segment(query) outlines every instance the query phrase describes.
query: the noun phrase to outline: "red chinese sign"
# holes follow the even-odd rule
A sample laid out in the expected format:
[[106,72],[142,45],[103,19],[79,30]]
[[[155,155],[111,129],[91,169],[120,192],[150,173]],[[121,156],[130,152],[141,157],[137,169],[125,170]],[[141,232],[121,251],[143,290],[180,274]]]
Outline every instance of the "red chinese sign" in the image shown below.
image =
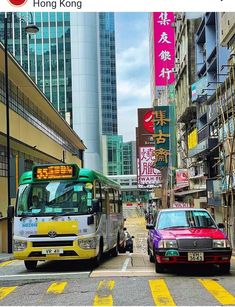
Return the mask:
[[184,184],[189,184],[188,174],[188,170],[186,169],[177,169],[176,172],[176,182],[177,186],[186,185]]
[[174,21],[174,13],[170,12],[154,12],[153,15],[154,37],[154,53],[155,75],[155,86],[164,86],[169,85],[174,83],[174,67],[175,63],[174,58],[175,54],[174,45],[175,47],[174,29],[173,25]]

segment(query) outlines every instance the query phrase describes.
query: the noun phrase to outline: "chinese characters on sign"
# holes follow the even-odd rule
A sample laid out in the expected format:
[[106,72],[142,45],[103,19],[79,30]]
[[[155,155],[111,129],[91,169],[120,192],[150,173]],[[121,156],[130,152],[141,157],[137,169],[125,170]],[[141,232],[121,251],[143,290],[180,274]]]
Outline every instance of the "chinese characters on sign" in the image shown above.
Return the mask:
[[158,170],[154,168],[154,163],[153,165],[154,159],[153,153],[154,151],[154,147],[139,147],[139,159],[138,180],[138,187],[141,188],[151,188],[156,187],[156,185],[161,183],[161,172]]
[[169,106],[155,106],[154,109],[154,116],[155,132],[153,135],[155,141],[154,162],[156,168],[160,168],[169,166],[168,165],[170,153],[169,146],[170,148],[170,121],[171,123],[170,117]]
[[174,22],[174,13],[170,12],[157,12],[153,14],[154,36],[154,51],[155,73],[155,86],[166,86],[174,83],[174,28],[172,25]]

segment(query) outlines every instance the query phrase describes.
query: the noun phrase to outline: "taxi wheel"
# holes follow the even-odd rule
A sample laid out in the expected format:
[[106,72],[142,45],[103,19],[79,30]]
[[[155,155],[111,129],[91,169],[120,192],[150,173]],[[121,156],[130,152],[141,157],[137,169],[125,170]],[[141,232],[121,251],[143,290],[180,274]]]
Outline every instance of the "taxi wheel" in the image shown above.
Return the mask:
[[32,271],[36,269],[37,265],[37,261],[24,261],[25,266],[28,271]]
[[163,273],[164,271],[164,265],[158,262],[156,258],[155,252],[152,252],[155,254],[153,254],[155,265],[155,269],[156,273]]
[[149,261],[152,263],[154,263],[154,257],[151,252],[148,244],[148,249]]
[[163,273],[164,272],[164,268],[163,264],[158,263],[156,259],[155,260],[155,269],[156,273]]
[[228,274],[230,271],[230,263],[224,263],[226,264],[221,264],[219,265],[219,269],[220,273],[224,274]]

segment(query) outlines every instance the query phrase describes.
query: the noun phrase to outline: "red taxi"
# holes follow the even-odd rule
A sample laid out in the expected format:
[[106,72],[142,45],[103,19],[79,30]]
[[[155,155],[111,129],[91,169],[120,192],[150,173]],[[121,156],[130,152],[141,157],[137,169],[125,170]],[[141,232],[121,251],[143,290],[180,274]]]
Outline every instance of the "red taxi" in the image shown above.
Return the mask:
[[145,227],[149,230],[147,242],[149,258],[151,262],[155,262],[155,269],[157,273],[163,273],[166,264],[187,264],[191,263],[200,264],[217,264],[222,273],[229,273],[230,269],[230,261],[232,252],[231,245],[226,235],[221,229],[223,226],[221,223],[217,225],[208,211],[204,209],[185,208],[181,209],[166,209],[159,211],[159,212],[153,224],[149,224]]

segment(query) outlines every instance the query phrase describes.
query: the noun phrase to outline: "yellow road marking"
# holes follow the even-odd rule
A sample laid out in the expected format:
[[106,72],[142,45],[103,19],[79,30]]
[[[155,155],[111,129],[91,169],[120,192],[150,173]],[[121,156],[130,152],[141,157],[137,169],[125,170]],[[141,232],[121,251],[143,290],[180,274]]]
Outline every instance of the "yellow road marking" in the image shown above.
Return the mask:
[[47,293],[59,294],[63,293],[64,290],[67,285],[67,282],[62,282],[58,283],[52,283],[49,288],[48,287]]
[[235,297],[232,295],[223,287],[216,282],[210,279],[198,279],[199,282],[214,296],[216,300],[217,300],[223,305],[235,305]]
[[150,287],[154,302],[156,306],[174,306],[176,305],[172,297],[164,280],[162,279],[158,279],[160,280],[149,280],[149,283]]
[[17,288],[16,286],[14,287],[0,287],[0,300],[2,300],[4,298]]
[[6,266],[14,262],[14,260],[10,260],[12,261],[8,261],[0,263],[0,267]]
[[104,281],[104,280],[100,282],[97,289],[96,294],[94,298],[93,306],[113,306],[113,299],[111,291],[113,290],[115,283],[115,281],[114,280],[108,281]]

